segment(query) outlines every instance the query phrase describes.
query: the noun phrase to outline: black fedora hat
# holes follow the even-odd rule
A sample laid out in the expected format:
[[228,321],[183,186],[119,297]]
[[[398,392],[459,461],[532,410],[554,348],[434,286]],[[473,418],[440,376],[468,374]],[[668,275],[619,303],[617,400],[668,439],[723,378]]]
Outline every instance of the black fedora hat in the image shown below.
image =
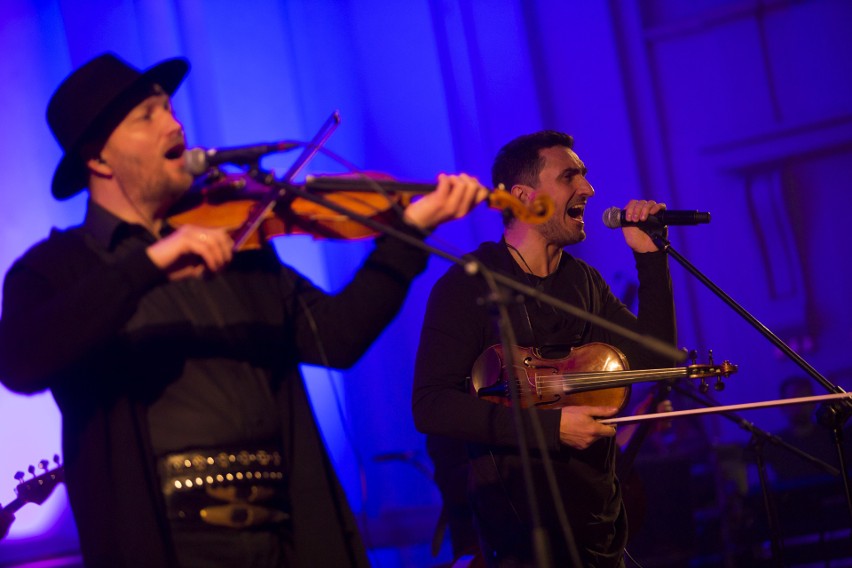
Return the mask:
[[143,71],[132,66],[112,53],[106,53],[95,58],[76,70],[64,80],[51,97],[47,110],[47,122],[54,136],[64,151],[64,155],[53,176],[52,195],[59,200],[71,197],[88,185],[88,173],[80,153],[82,146],[97,136],[108,136],[137,104],[151,94],[150,85],[159,84],[167,94],[172,95],[189,71],[189,62],[183,58],[174,58],[163,61]]

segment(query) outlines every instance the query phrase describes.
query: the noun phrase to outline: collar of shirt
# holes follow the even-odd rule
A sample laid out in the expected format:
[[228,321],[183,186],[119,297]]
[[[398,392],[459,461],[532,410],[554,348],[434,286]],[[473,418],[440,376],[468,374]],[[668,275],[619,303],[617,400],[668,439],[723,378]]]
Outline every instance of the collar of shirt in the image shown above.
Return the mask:
[[[138,238],[150,244],[154,243],[157,239],[142,225],[126,222],[92,200],[89,200],[83,225],[86,230],[103,250],[113,253],[121,243],[128,239]],[[162,232],[164,236],[172,232],[173,228],[165,223]]]

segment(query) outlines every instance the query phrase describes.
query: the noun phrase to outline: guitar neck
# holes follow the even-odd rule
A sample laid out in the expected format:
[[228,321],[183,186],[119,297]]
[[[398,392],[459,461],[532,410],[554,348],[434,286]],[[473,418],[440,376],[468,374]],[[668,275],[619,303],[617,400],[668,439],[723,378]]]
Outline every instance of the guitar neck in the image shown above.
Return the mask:
[[0,508],[0,541],[7,536],[9,529],[15,518],[14,513],[22,507],[27,502],[19,498],[16,498],[5,507]]
[[[26,481],[22,481],[24,475],[22,471],[15,477],[21,481],[15,489],[17,497],[4,508],[0,506],[0,541],[5,537],[11,524],[15,519],[14,513],[24,505],[28,503],[33,503],[40,505],[48,498],[58,483],[64,482],[64,470],[62,466],[58,467]],[[41,467],[46,470],[48,461],[42,460]],[[30,465],[29,472],[34,474],[35,468]],[[58,456],[54,456],[54,460],[58,465],[59,461]]]

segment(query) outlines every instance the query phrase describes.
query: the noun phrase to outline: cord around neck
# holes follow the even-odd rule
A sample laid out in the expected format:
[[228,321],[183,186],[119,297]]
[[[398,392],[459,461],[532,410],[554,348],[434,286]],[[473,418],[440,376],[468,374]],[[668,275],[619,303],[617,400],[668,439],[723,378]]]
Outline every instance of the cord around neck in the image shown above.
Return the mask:
[[508,242],[504,241],[508,249],[515,252],[523,265],[526,269],[527,273],[538,278],[545,278],[554,273],[558,269],[563,251],[560,248],[554,268],[542,276],[537,275],[530,266],[521,253],[517,248]]

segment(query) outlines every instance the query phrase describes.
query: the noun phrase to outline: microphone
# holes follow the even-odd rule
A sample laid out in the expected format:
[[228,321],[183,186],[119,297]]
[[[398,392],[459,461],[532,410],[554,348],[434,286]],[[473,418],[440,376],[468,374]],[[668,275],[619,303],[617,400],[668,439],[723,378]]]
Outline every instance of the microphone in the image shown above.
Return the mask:
[[621,227],[633,226],[649,228],[658,228],[662,226],[677,225],[692,225],[705,224],[710,222],[710,213],[706,212],[679,210],[663,210],[655,214],[649,216],[646,221],[633,222],[624,220],[625,211],[617,207],[610,207],[604,211],[603,218],[603,222],[606,227],[614,229]]
[[197,148],[187,149],[184,154],[186,170],[194,176],[199,176],[211,168],[226,163],[237,165],[250,165],[255,163],[262,157],[268,154],[287,151],[302,146],[300,142],[286,141],[276,142],[226,148],[212,149]]

